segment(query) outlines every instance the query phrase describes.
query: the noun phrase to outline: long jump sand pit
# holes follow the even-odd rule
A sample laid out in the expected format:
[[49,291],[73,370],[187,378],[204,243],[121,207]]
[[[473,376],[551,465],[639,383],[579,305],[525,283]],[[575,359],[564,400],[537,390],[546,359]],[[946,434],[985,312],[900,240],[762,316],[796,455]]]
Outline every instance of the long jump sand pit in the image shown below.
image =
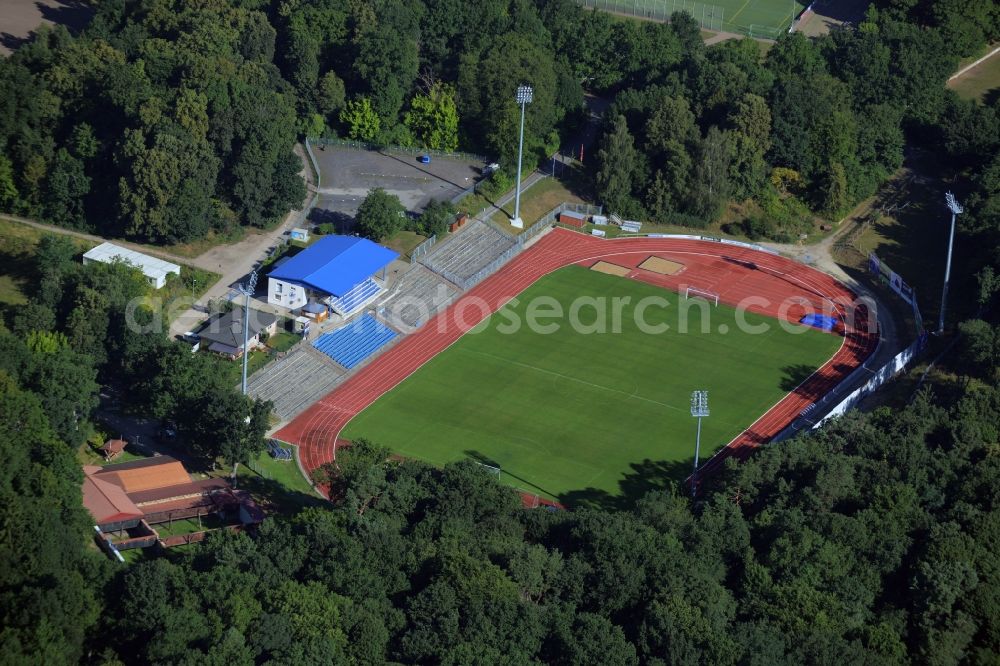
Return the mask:
[[684,268],[684,264],[666,259],[656,256],[651,256],[638,265],[638,268],[655,273],[666,275],[674,275],[681,272]]
[[597,262],[590,267],[591,270],[621,277],[625,277],[631,272],[631,268],[611,263],[602,260]]

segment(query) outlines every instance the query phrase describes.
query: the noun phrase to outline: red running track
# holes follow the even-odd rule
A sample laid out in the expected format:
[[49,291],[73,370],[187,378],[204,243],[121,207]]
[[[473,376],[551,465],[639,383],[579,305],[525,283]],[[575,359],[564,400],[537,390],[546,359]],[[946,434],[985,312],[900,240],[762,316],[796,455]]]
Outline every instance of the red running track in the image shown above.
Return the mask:
[[[786,258],[750,249],[708,241],[667,238],[634,238],[606,240],[556,228],[420,328],[383,353],[280,430],[276,437],[300,446],[300,460],[307,473],[334,459],[338,434],[353,417],[460,338],[462,334],[546,274],[569,264],[593,265],[598,259],[632,268],[629,277],[682,292],[688,285],[717,293],[722,302],[796,323],[807,308],[835,315],[840,321],[838,332],[845,340],[831,359],[726,446],[701,468],[706,471],[716,468],[727,456],[743,457],[779,433],[808,407],[864,362],[876,347],[877,334],[868,331],[866,309],[856,306],[856,295],[833,277]],[[663,275],[636,268],[643,260],[654,255],[683,264],[685,268],[675,275]]]

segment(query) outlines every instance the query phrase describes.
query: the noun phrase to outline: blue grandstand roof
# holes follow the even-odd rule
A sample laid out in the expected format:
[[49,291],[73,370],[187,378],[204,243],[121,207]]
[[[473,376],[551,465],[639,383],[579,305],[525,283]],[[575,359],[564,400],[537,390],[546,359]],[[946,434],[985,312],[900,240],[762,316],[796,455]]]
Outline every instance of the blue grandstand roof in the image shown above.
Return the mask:
[[356,285],[377,272],[399,256],[397,252],[388,249],[360,237],[332,235],[323,237],[272,271],[268,276],[285,281],[300,283],[311,288],[337,296],[343,295]]

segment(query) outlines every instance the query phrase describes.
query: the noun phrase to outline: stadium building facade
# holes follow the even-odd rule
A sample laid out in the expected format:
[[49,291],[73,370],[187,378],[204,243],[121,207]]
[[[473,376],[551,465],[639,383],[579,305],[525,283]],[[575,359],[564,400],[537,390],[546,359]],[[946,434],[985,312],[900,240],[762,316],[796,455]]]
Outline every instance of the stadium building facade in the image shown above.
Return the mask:
[[293,311],[314,312],[328,310],[346,317],[359,310],[376,298],[385,287],[385,268],[400,255],[396,252],[365,239],[356,237],[332,235],[321,238],[308,248],[278,265],[268,276],[268,303]]

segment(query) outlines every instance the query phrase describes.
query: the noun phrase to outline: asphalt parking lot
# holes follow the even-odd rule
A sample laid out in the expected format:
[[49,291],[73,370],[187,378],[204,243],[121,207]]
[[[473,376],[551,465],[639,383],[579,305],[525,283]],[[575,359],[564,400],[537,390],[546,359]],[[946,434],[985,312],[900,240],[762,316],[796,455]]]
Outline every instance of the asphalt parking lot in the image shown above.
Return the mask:
[[370,189],[380,187],[399,197],[408,210],[418,212],[432,200],[448,200],[472,185],[480,175],[482,162],[439,157],[435,156],[429,164],[421,164],[415,155],[392,154],[332,146],[321,148],[317,146],[314,151],[321,173],[320,199],[316,205],[333,216],[353,216]]

